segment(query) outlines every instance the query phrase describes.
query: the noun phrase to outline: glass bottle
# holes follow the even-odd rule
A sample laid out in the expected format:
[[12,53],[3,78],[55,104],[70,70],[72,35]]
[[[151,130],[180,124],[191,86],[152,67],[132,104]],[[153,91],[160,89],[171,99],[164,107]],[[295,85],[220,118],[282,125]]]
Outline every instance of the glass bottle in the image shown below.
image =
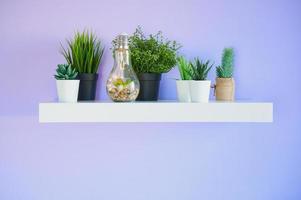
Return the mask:
[[122,34],[117,36],[115,40],[114,49],[114,65],[106,84],[107,93],[112,100],[118,102],[125,102],[134,101],[137,97],[139,93],[140,86],[139,81],[131,65],[129,48],[128,43],[128,34]]

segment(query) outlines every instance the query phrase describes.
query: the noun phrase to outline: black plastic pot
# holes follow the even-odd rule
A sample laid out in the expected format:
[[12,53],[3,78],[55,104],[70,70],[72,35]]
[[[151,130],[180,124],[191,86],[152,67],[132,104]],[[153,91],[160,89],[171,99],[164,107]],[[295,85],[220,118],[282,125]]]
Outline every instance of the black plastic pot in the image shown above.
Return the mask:
[[155,73],[143,73],[139,75],[138,74],[138,78],[140,83],[140,89],[139,94],[136,100],[139,101],[157,101],[158,99],[160,82],[161,78],[161,74]]
[[78,75],[79,81],[80,79],[79,91],[78,100],[81,101],[95,100],[96,88],[98,76],[98,74],[85,73],[81,73]]

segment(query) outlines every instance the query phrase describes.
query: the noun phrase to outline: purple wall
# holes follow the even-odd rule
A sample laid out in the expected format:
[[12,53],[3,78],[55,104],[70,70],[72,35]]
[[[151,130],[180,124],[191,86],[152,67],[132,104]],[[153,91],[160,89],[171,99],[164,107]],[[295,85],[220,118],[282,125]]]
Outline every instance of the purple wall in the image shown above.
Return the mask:
[[[300,17],[301,3],[297,0],[210,0],[149,1],[141,0],[106,1],[96,0],[50,0],[46,1],[30,0],[19,1],[13,0],[1,0],[0,5],[0,97],[0,200],[79,200],[83,199],[138,200],[168,199],[179,200],[219,199],[232,200],[294,200],[301,199],[301,165],[300,84],[301,21]],[[214,60],[219,63],[221,51],[226,46],[233,46],[236,50],[236,67],[237,97],[241,99],[249,98],[254,100],[274,102],[274,124],[174,123],[152,123],[130,124],[123,123],[87,124],[39,124],[37,119],[38,103],[55,99],[56,95],[55,83],[53,76],[56,65],[65,61],[59,53],[59,42],[73,35],[74,29],[93,28],[106,44],[107,49],[101,71],[101,81],[98,88],[98,97],[102,100],[107,99],[104,83],[112,64],[111,54],[109,50],[111,39],[120,32],[132,32],[139,23],[149,33],[161,30],[168,38],[178,40],[183,46],[181,53],[191,58],[197,56]],[[165,76],[161,88],[161,99],[176,99],[174,78],[178,77],[178,71],[174,70]],[[214,77],[213,70],[210,77]]]

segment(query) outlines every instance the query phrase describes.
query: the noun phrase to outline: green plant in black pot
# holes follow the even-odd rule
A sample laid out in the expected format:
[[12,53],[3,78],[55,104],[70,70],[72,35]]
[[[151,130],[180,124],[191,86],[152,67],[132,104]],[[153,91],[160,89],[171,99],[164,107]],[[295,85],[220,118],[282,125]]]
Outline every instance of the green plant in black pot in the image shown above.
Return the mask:
[[99,66],[101,62],[104,50],[101,41],[92,33],[88,31],[82,32],[77,32],[72,40],[67,40],[68,48],[64,48],[62,45],[62,53],[68,63],[72,68],[76,69],[79,73],[78,78],[79,76],[80,82],[78,100],[94,100],[95,98],[96,88],[98,76],[98,72]]
[[162,73],[166,73],[170,71],[177,63],[177,52],[180,46],[176,41],[171,41],[164,38],[161,31],[154,35],[145,36],[141,28],[142,27],[138,27],[134,33],[130,38],[129,47],[131,53],[131,57],[132,65],[134,70],[138,76],[140,83],[140,91],[137,100],[144,101],[153,101],[158,99],[159,87]]

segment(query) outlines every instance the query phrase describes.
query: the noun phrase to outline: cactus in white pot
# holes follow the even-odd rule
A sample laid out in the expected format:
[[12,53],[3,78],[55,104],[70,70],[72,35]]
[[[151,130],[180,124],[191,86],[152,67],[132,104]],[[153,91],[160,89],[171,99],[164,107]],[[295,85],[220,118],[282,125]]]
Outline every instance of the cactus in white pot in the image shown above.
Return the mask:
[[56,70],[56,75],[54,75],[56,79],[57,90],[58,96],[58,100],[61,102],[77,102],[78,97],[79,85],[80,80],[77,80],[77,77],[78,73],[76,69],[72,69],[70,65],[66,64],[59,64]]

